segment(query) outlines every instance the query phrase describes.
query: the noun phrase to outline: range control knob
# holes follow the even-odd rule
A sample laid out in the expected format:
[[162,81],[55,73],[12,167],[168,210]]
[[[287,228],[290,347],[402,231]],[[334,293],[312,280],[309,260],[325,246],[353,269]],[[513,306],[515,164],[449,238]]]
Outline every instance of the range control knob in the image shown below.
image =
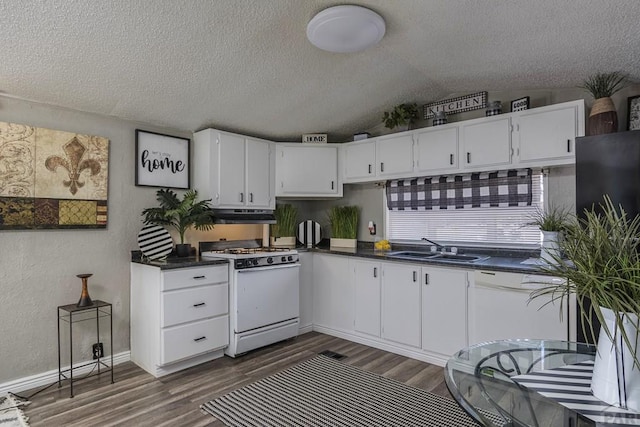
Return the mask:
[[293,261],[293,256],[289,255],[287,258],[288,261]]
[[254,266],[257,266],[258,264],[258,259],[253,259],[252,262]]
[[286,262],[286,257],[284,256],[282,256],[281,259],[282,262]]
[[270,264],[272,264],[274,261],[272,257],[268,257],[267,259],[267,263]]

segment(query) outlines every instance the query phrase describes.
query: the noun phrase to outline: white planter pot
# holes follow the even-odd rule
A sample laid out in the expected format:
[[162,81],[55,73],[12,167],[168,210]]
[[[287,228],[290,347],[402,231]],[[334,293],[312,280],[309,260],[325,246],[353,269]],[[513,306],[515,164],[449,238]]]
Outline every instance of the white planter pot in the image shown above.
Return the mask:
[[557,263],[554,258],[559,256],[559,247],[558,242],[561,237],[559,232],[551,231],[542,231],[543,237],[541,250],[540,257],[547,262],[553,264]]
[[345,248],[356,248],[357,244],[357,240],[355,239],[332,238],[330,238],[330,239],[330,247]]
[[[640,369],[634,366],[633,357],[619,332],[615,338],[615,346],[601,327],[598,342],[597,351],[591,384],[592,393],[597,398],[611,405],[636,411],[640,411]],[[635,353],[638,354],[639,348],[637,336],[638,317],[632,314],[627,314],[623,324],[625,331],[631,342],[635,347]],[[608,328],[612,333],[616,330],[615,319],[617,313],[605,308],[601,308]]]
[[294,237],[270,237],[270,246],[273,247],[281,247],[294,248],[296,245],[296,238]]

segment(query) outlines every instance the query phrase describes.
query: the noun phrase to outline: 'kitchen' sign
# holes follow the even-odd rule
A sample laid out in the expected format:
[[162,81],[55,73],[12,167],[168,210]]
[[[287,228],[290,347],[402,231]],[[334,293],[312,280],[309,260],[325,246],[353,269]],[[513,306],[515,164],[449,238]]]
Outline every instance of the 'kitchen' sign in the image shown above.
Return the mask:
[[437,112],[443,111],[447,114],[452,114],[479,109],[486,108],[487,96],[487,92],[485,91],[441,101],[423,105],[423,111],[424,119],[433,118]]

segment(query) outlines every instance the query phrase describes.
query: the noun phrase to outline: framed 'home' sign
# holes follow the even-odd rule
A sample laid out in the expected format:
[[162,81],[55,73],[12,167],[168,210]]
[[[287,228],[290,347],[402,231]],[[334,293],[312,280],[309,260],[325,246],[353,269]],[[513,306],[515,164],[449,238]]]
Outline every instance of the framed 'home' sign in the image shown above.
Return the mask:
[[135,185],[167,188],[186,189],[190,188],[189,160],[190,156],[190,139],[177,137],[136,129],[136,174]]

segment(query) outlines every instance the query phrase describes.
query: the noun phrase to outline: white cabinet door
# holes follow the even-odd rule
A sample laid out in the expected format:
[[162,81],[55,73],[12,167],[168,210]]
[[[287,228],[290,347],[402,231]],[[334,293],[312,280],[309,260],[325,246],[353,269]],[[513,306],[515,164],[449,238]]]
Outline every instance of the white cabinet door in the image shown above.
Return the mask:
[[551,165],[573,163],[575,159],[575,137],[584,135],[584,101],[580,100],[522,112],[516,118],[516,128],[519,138],[519,162],[525,164],[530,163],[536,166]]
[[275,209],[275,182],[274,173],[275,163],[272,153],[273,142],[254,139],[240,135],[209,129],[205,129],[194,134],[194,156],[193,187],[198,191],[201,198],[212,198],[212,205],[217,208],[248,208]]
[[338,179],[338,146],[331,144],[297,144],[293,145],[283,144],[277,144],[276,165],[276,196],[298,196],[302,197],[325,196],[342,196],[342,186]]
[[378,337],[380,336],[381,298],[381,276],[380,263],[376,262],[358,260],[354,260],[353,264],[355,288],[355,322],[354,327],[356,331],[371,335]]
[[467,272],[463,270],[422,267],[422,274],[423,285],[422,290],[422,349],[438,353],[448,357],[467,346]]
[[387,136],[378,138],[376,142],[376,150],[377,176],[381,177],[412,174],[413,170],[413,138],[412,134],[404,134],[399,136]]
[[313,253],[309,252],[300,252],[299,255],[300,262],[299,275],[300,275],[299,310],[300,328],[312,326],[313,322]]
[[275,163],[272,154],[272,149],[273,143],[267,141],[252,139],[246,139],[247,175],[246,203],[248,208],[260,208],[271,209],[275,208],[274,183],[275,183],[273,171]]
[[347,332],[353,331],[354,317],[354,300],[353,283],[350,279],[349,268],[349,257],[323,254],[314,254],[313,295],[313,312],[314,324],[336,330]]
[[487,118],[472,120],[471,123],[461,125],[462,155],[462,164],[464,169],[475,169],[490,166],[507,165],[511,163],[511,128],[510,117],[500,117],[496,118]]
[[382,337],[387,340],[419,348],[421,344],[421,328],[420,267],[386,262],[381,265],[383,270],[382,297]]
[[353,182],[366,181],[374,178],[376,174],[375,144],[375,140],[370,140],[366,141],[345,144],[342,148],[343,161],[344,165],[344,178],[345,182]]
[[451,126],[432,128],[416,133],[416,172],[430,174],[436,172],[440,173],[445,171],[458,169],[458,125],[449,125]]

